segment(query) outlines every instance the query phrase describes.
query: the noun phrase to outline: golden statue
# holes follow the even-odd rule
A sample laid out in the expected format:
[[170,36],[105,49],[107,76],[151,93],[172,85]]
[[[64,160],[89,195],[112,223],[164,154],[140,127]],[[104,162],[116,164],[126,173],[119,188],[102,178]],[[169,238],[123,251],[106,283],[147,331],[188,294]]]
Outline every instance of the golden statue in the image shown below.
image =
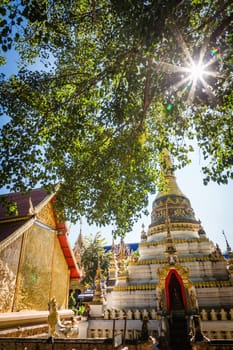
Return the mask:
[[70,326],[67,326],[63,325],[59,317],[59,315],[57,309],[57,303],[55,297],[54,297],[49,301],[48,306],[49,313],[48,318],[49,332],[49,336],[54,337],[78,337],[79,330],[78,329],[77,325],[75,325],[72,321]]

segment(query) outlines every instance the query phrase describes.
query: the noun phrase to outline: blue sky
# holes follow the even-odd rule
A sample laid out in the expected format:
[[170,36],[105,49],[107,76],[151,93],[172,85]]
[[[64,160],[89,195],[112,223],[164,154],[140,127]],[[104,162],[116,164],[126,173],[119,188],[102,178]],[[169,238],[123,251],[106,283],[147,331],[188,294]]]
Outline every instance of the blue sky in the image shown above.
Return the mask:
[[[228,185],[219,185],[212,182],[205,186],[204,186],[202,181],[203,175],[201,171],[202,160],[199,155],[199,151],[196,151],[192,158],[192,164],[183,169],[176,172],[177,182],[182,191],[190,200],[196,216],[196,219],[200,219],[205,230],[208,238],[219,245],[223,252],[226,248],[226,243],[222,231],[224,230],[230,245],[233,250],[233,181],[230,181]],[[112,242],[111,227],[102,227],[88,226],[83,218],[82,231],[84,236],[87,235],[101,232],[109,244]],[[132,232],[127,235],[125,241],[128,242],[140,242],[141,226],[144,222],[146,231],[150,222],[150,215],[147,217],[143,216],[134,227]],[[17,69],[17,58],[13,51],[12,53],[8,54],[8,62],[7,66],[0,67],[0,73],[2,72],[8,75],[14,73]],[[75,225],[71,225],[69,238],[72,245],[74,245],[80,230],[80,223]],[[155,195],[151,195],[150,198],[148,207],[149,213],[151,213],[152,205]],[[0,125],[2,124],[0,120]]]

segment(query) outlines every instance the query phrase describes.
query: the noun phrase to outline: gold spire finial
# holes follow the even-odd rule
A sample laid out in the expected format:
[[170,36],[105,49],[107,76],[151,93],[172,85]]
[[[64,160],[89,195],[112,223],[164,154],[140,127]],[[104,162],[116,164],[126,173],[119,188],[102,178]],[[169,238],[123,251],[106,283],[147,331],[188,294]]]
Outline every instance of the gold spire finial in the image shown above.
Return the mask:
[[169,151],[166,149],[164,149],[161,154],[161,163],[162,169],[167,173],[170,169],[170,173],[171,172],[173,165]]
[[227,261],[227,268],[231,281],[233,278],[233,253],[231,248],[226,237],[224,230],[222,232],[224,236],[226,242],[228,258]]
[[78,237],[77,244],[78,244],[80,248],[84,245],[84,242],[82,232],[82,218],[80,218],[80,231]]
[[167,149],[166,149],[162,152],[161,157],[161,169],[164,177],[165,183],[163,187],[162,191],[160,191],[156,197],[156,199],[162,196],[167,195],[173,194],[184,197],[184,195],[177,184],[175,174],[174,176],[173,169],[173,164],[169,153]]
[[226,236],[224,231],[223,229],[222,233],[225,239],[227,250],[228,255],[231,256],[229,255],[233,256],[232,250],[229,244]]
[[29,207],[28,214],[30,215],[34,215],[35,214],[35,210],[32,202],[31,196],[29,196]]
[[113,238],[112,240],[112,250],[114,254],[115,252],[115,243]]
[[147,239],[147,235],[145,230],[145,226],[143,222],[142,226],[141,237],[141,241],[146,241]]

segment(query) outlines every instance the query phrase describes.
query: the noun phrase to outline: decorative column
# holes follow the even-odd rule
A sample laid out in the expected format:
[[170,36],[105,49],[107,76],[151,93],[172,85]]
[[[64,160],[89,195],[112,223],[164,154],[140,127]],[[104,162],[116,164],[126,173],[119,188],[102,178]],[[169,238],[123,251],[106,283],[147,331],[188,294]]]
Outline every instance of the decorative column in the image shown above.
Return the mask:
[[116,257],[115,250],[115,245],[113,240],[112,245],[112,249],[111,258],[108,271],[108,290],[113,288],[116,283],[118,275],[118,270]]
[[92,302],[88,303],[90,304],[90,316],[93,317],[103,317],[104,308],[104,304],[105,304],[101,286],[101,274],[100,261],[98,256],[98,265],[96,279],[96,287],[94,295]]

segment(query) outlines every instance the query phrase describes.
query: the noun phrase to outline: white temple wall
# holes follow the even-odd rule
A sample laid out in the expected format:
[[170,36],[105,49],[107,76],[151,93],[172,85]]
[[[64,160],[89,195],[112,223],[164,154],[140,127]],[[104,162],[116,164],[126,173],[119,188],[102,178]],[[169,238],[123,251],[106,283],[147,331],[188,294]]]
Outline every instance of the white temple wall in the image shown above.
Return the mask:
[[181,264],[185,267],[188,267],[190,271],[189,279],[190,279],[194,282],[201,281],[205,281],[228,280],[228,274],[225,266],[227,262],[223,261],[211,261],[207,260],[205,261],[201,261],[185,262]]
[[216,306],[221,307],[232,307],[232,297],[233,299],[232,292],[232,287],[212,287],[210,288],[196,288],[196,293],[198,301],[199,308],[206,308],[211,307],[216,308]]
[[[173,231],[172,229],[171,235],[173,239],[193,239],[200,238],[200,237],[197,231],[186,231],[188,230],[182,231]],[[157,233],[153,234],[153,228],[150,229],[150,234],[148,237],[147,242],[157,242],[166,241],[167,236],[167,232],[166,231],[159,233]]]
[[[224,280],[228,280],[228,273],[226,269],[226,260],[218,261],[213,261],[207,260],[205,261],[194,261],[182,262],[182,266],[189,268],[190,272],[190,276],[189,277],[193,282],[204,281],[208,280],[209,281]],[[163,266],[162,264],[150,264],[146,265],[129,265],[128,270],[130,276],[129,281],[131,284],[136,283],[142,283],[146,282],[157,283],[158,279],[157,270]]]
[[144,282],[147,283],[152,280],[156,279],[157,282],[157,268],[161,265],[157,264],[155,265],[151,265],[147,264],[149,265],[131,265],[128,267],[129,277],[129,282],[132,283],[140,283],[140,284]]
[[130,308],[139,308],[137,307],[144,308],[148,308],[148,307],[152,308],[156,308],[156,294],[155,290],[151,290],[147,291],[146,290],[142,290],[140,291],[121,291],[120,293],[116,291],[116,292],[112,291],[112,302],[111,306],[117,308],[121,309]]
[[213,252],[215,248],[208,242],[205,241],[201,242],[195,241],[197,242],[192,242],[176,243],[176,247],[179,253],[179,256],[197,256],[201,256],[205,255],[207,256]]
[[138,260],[156,259],[165,259],[164,252],[166,248],[166,246],[165,244],[163,245],[154,245],[140,246],[139,250],[140,254],[140,259]]
[[[195,257],[198,256],[207,256],[215,251],[215,247],[212,241],[198,241],[190,242],[186,241],[188,242],[176,242],[175,244],[176,248],[179,253],[178,257],[184,257],[192,255]],[[160,244],[156,245],[150,244],[152,245],[141,245],[139,248],[140,256],[140,260],[155,259],[163,259],[165,258],[164,253],[166,246],[165,244]],[[184,239],[184,237],[181,238]]]

